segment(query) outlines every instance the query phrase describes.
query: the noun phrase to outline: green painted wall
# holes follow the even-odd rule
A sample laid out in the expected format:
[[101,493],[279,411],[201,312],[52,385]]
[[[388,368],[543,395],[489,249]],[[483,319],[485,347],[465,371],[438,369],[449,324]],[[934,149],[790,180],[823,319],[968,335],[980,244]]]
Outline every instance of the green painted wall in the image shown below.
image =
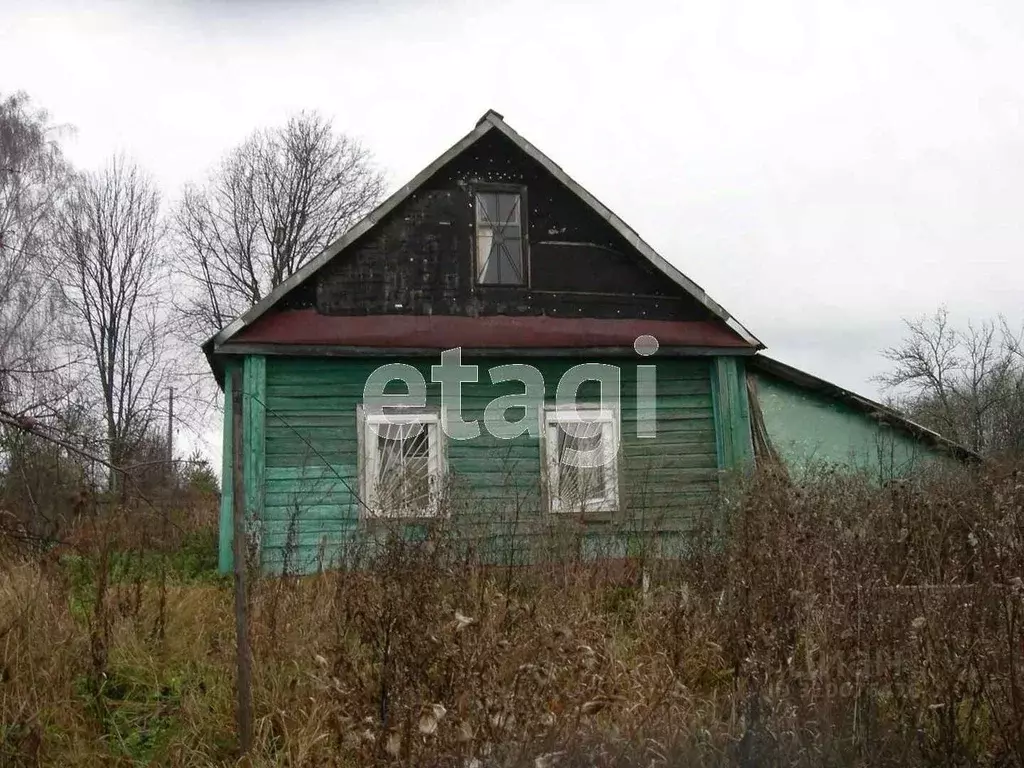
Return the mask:
[[871,477],[883,481],[906,474],[926,462],[948,458],[945,453],[931,448],[905,432],[880,424],[863,412],[836,400],[759,371],[756,375],[758,396],[767,432],[774,447],[792,471],[799,473],[828,466],[837,466],[866,473]]
[[712,359],[711,379],[716,409],[717,443],[719,466],[723,469],[741,469],[751,464],[753,457],[749,407],[744,359],[736,357],[717,357]]
[[221,503],[219,521],[219,567],[222,572],[230,571],[232,564],[232,519],[234,495],[232,483],[233,471],[232,466],[233,444],[232,417],[232,373],[237,367],[234,361],[228,361],[225,365],[223,411],[223,418]]
[[[583,518],[543,511],[540,442],[534,435],[504,441],[485,432],[471,441],[446,441],[450,499],[447,507],[462,536],[484,559],[501,561],[536,559],[538,546],[562,540],[582,549],[584,555],[626,556],[653,542],[676,545],[712,510],[721,471],[750,458],[749,423],[742,360],[734,358],[667,359],[657,363],[656,437],[640,439],[636,432],[636,362],[604,360],[620,367],[621,385],[620,509],[613,513],[589,513]],[[372,553],[375,541],[396,523],[368,520],[360,510],[356,413],[367,376],[387,359],[247,357],[244,364],[245,484],[250,533],[258,538],[265,569],[308,571],[338,560]],[[486,403],[501,395],[522,392],[518,382],[490,383],[489,368],[517,360],[465,360],[463,364],[480,364],[480,382],[463,385],[463,417],[482,419]],[[230,568],[230,467],[230,423],[226,418],[224,504],[222,511],[221,568]],[[543,373],[547,400],[553,401],[557,382],[577,359],[523,359]],[[408,360],[426,379],[429,405],[440,405],[440,385],[430,382],[431,360]],[[582,399],[597,399],[598,383],[586,381],[579,391]],[[412,520],[404,526],[414,536],[421,525]]]

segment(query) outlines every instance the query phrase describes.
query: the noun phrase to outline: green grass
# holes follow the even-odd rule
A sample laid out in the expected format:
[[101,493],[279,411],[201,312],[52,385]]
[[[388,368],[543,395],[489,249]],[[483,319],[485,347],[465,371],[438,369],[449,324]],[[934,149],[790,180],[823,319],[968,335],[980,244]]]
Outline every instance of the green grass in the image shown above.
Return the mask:
[[[179,549],[170,553],[152,552],[116,551],[108,555],[108,579],[110,583],[159,580],[165,571],[169,582],[176,584],[217,583],[224,580],[218,571],[218,555],[215,543],[206,532],[202,534],[190,534]],[[61,563],[74,583],[85,583],[94,584],[99,565],[99,557],[67,554],[61,557]]]
[[[168,585],[199,585],[203,584],[225,586],[230,583],[230,576],[219,573],[216,543],[207,531],[188,535],[179,550],[167,553],[153,552],[115,551],[108,554],[107,584],[160,584],[165,578]],[[68,579],[71,610],[77,619],[84,620],[92,608],[96,595],[97,578],[102,563],[98,555],[63,554],[59,562]]]

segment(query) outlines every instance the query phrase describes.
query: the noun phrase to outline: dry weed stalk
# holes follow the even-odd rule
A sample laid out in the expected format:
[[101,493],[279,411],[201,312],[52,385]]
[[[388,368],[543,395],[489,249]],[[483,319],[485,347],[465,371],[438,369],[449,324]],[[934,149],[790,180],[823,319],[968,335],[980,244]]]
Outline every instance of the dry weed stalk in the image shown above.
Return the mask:
[[[858,478],[824,475],[800,486],[766,474],[723,496],[728,500],[710,522],[729,521],[725,541],[694,534],[682,557],[667,557],[646,543],[636,551],[650,584],[645,593],[634,567],[590,558],[573,525],[545,531],[514,506],[500,513],[505,529],[524,532],[516,547],[533,565],[481,564],[480,540],[466,540],[457,515],[419,528],[416,542],[402,525],[380,526],[374,550],[327,558],[346,567],[309,576],[255,577],[251,595],[256,725],[252,765],[381,765],[530,766],[719,764],[890,765],[1023,765],[1022,614],[1024,559],[1024,472],[1007,465],[969,476],[937,475],[880,488]],[[117,759],[172,765],[233,765],[233,648],[229,590],[213,576],[176,577],[173,545],[137,537],[128,511],[103,515],[59,561],[6,554],[0,581],[0,764],[99,765]],[[153,569],[152,550],[170,549],[167,570]],[[208,530],[215,516],[181,515]]]

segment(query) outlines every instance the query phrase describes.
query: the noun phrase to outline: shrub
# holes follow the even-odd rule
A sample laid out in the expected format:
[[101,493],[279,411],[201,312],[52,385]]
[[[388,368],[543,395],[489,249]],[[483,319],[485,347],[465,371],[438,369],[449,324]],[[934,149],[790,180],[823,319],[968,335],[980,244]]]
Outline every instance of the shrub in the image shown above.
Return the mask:
[[[355,568],[302,577],[254,577],[248,597],[254,666],[255,740],[252,765],[624,766],[629,765],[1024,765],[1024,648],[1024,467],[993,466],[976,473],[936,474],[881,488],[857,478],[833,474],[798,485],[761,473],[726,499],[727,538],[673,560],[644,554],[641,580],[632,566],[568,559],[529,567],[479,566],[458,534],[443,524],[424,529],[418,541],[385,536],[376,557]],[[82,540],[76,557],[11,561],[0,573],[0,762],[93,765],[117,760],[173,765],[234,765],[234,635],[231,588],[204,575],[212,563],[214,507],[176,515],[181,521],[208,521],[152,550],[124,532],[124,520]]]

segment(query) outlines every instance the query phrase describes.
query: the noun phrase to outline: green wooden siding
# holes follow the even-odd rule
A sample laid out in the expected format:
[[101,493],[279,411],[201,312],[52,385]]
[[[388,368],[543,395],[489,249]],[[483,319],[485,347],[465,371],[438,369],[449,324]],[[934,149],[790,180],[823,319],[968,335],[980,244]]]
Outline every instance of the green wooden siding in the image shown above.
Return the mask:
[[751,465],[753,457],[750,422],[749,403],[746,388],[744,360],[734,357],[715,357],[712,364],[711,377],[716,411],[717,447],[720,467],[742,469]]
[[233,445],[232,420],[232,372],[237,369],[234,363],[229,362],[225,364],[224,386],[224,408],[222,448],[221,500],[219,530],[219,568],[223,573],[232,569],[232,517],[234,496],[232,483],[233,471],[232,467]]
[[930,447],[911,435],[880,423],[865,413],[837,400],[798,386],[760,371],[756,376],[759,403],[769,439],[788,467],[799,475],[812,470],[835,467],[867,473],[871,478],[883,481],[909,473],[923,464],[937,459],[950,460],[947,453]]
[[247,534],[259,542],[263,534],[266,448],[266,358],[262,356],[249,356],[244,359],[242,416],[245,442],[243,458],[243,471],[246,511],[245,521]]
[[[529,559],[544,555],[535,549],[565,537],[587,555],[626,556],[657,540],[679,542],[712,509],[721,470],[749,455],[749,426],[745,393],[739,398],[743,362],[732,360],[725,366],[711,358],[668,359],[657,363],[657,429],[655,438],[637,438],[636,365],[633,361],[605,361],[619,365],[621,380],[620,510],[587,514],[582,522],[575,516],[549,514],[543,508],[540,442],[533,434],[503,441],[483,429],[480,436],[468,441],[445,440],[450,497],[445,507],[456,522],[462,539],[486,560]],[[264,568],[306,570],[371,551],[378,534],[396,523],[369,520],[361,512],[356,414],[367,376],[387,360],[374,359],[250,357],[245,364],[245,469],[246,502],[251,518],[256,518]],[[483,420],[485,405],[497,396],[522,393],[521,382],[490,383],[489,368],[518,361],[489,359],[476,361],[480,367],[479,383],[462,385],[462,418]],[[543,373],[547,401],[552,402],[559,379],[576,360],[524,359]],[[425,377],[429,405],[440,405],[440,385],[430,382],[432,360],[407,360]],[[585,382],[580,389],[580,399],[597,399],[598,382]],[[225,553],[222,533],[221,567],[230,566],[230,549]],[[407,532],[414,536],[423,523],[407,522]],[[229,470],[230,439],[225,439],[225,470]],[[223,487],[230,488],[228,471]]]

